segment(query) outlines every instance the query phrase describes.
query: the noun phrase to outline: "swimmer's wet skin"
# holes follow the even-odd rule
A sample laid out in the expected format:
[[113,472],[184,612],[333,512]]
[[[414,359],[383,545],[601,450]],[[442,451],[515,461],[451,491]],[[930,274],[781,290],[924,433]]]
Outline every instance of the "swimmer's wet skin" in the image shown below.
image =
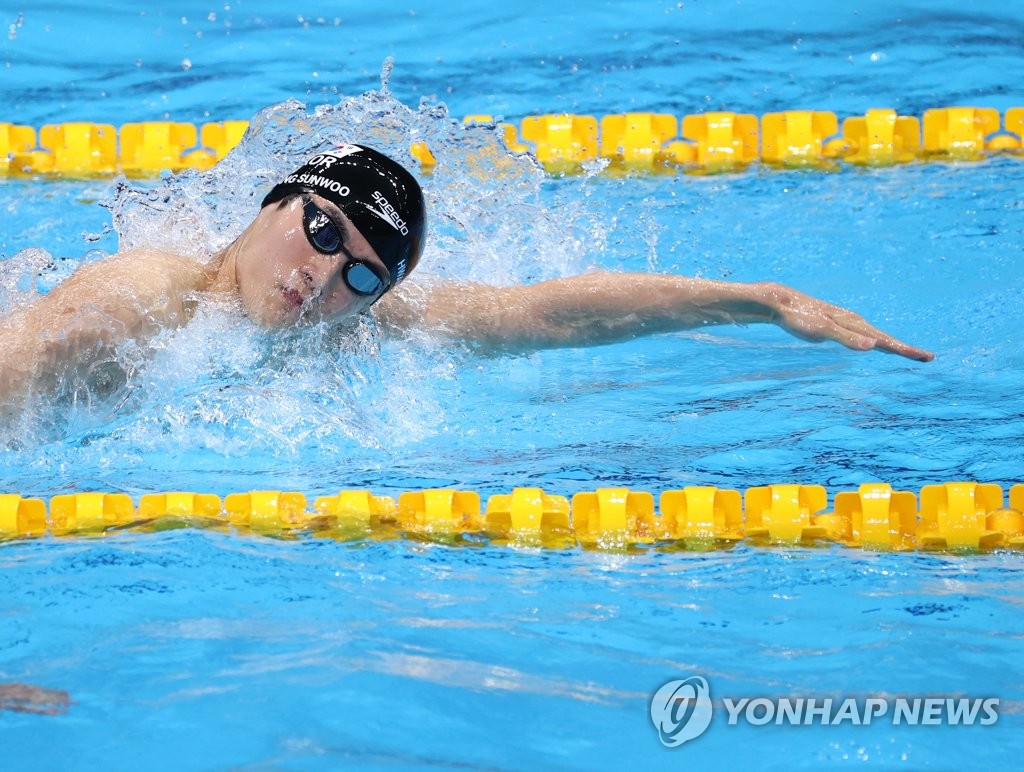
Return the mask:
[[67,374],[84,373],[127,339],[143,342],[164,328],[186,325],[200,303],[222,301],[239,304],[253,321],[266,328],[279,328],[310,320],[338,321],[370,311],[392,335],[418,328],[498,352],[600,345],[652,334],[719,324],[773,323],[799,338],[816,342],[831,340],[858,351],[877,350],[927,362],[934,354],[904,343],[872,326],[857,314],[776,283],[733,283],[670,275],[598,272],[510,288],[451,282],[425,286],[402,284],[419,262],[427,225],[422,193],[413,175],[391,159],[365,146],[345,145],[314,157],[270,192],[252,223],[229,246],[205,263],[152,248],[127,252],[85,266],[46,295],[0,320],[0,399],[10,407],[31,392],[46,391]]
[[380,318],[400,329],[424,328],[455,338],[472,341],[498,351],[524,351],[545,348],[592,346],[617,342],[647,335],[724,324],[773,323],[798,338],[814,342],[832,340],[857,351],[877,350],[924,362],[933,360],[934,353],[905,343],[871,325],[856,313],[776,283],[736,283],[657,274],[598,272],[515,287],[499,287],[450,283],[426,290],[410,289],[382,304]]

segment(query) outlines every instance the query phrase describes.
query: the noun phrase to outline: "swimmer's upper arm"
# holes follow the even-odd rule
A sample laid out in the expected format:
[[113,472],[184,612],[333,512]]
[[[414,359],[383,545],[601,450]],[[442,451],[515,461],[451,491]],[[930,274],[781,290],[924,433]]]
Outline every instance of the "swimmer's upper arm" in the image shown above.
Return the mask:
[[530,347],[523,338],[533,337],[543,323],[537,303],[539,292],[529,287],[496,287],[487,285],[456,282],[443,282],[427,286],[406,286],[384,297],[374,308],[375,316],[386,333],[402,335],[419,330],[432,334],[497,349],[524,348]]
[[[501,351],[594,345],[625,340],[642,335],[726,321],[766,321],[771,312],[754,302],[744,303],[737,285],[661,275],[623,274],[597,271],[569,278],[549,280],[530,285],[504,287],[452,282],[413,288],[381,300],[379,318],[387,330],[400,332],[419,328]],[[730,316],[713,308],[724,296],[734,300],[729,307]]]
[[0,321],[0,396],[19,393],[56,376],[70,367],[84,367],[123,340],[151,335],[164,326],[177,326],[187,321],[186,295],[189,289],[200,286],[202,268],[192,261],[158,252],[139,251],[117,255],[82,267],[50,292]]

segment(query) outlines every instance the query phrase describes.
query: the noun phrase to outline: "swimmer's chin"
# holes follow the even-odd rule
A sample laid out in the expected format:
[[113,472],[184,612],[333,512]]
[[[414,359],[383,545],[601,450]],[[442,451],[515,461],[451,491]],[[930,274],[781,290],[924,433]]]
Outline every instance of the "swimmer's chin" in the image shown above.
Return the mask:
[[308,327],[315,319],[315,310],[308,301],[298,304],[287,301],[282,298],[282,302],[273,304],[269,307],[243,308],[243,312],[253,324],[265,331],[283,330],[298,327]]
[[315,297],[303,299],[301,303],[296,303],[294,299],[282,292],[280,302],[254,308],[246,308],[242,309],[251,322],[264,331],[283,331],[307,329],[325,324],[334,327],[347,327],[358,323],[359,319],[369,312],[368,308],[362,311],[337,317],[325,315],[322,307]]
[[332,326],[344,326],[351,319],[328,319],[313,303],[307,303],[299,308],[289,309],[277,315],[264,314],[258,317],[250,314],[250,318],[262,331],[285,333],[303,331],[326,324]]

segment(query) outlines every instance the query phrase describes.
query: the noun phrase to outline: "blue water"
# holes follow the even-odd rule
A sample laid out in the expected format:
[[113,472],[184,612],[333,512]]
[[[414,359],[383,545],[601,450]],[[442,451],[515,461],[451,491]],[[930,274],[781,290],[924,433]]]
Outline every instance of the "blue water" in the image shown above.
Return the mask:
[[[252,214],[252,195],[321,138],[365,136],[401,154],[412,136],[427,138],[442,163],[426,184],[434,231],[420,274],[506,283],[568,275],[593,267],[784,282],[857,310],[892,333],[938,353],[930,365],[799,342],[772,328],[716,328],[597,348],[488,359],[426,338],[380,342],[371,329],[341,343],[322,329],[302,340],[262,335],[236,318],[206,314],[135,359],[126,383],[108,395],[67,392],[3,431],[0,489],[41,497],[77,490],[232,492],[271,487],[317,495],[366,486],[382,494],[446,485],[492,494],[531,484],[562,496],[612,483],[655,492],[694,483],[737,488],[792,481],[824,484],[833,492],[878,479],[905,490],[953,479],[1021,483],[1024,364],[1018,347],[1024,165],[1014,159],[833,173],[753,170],[735,176],[548,179],[523,159],[479,169],[478,156],[497,147],[494,135],[457,129],[462,115],[573,112],[832,109],[844,116],[885,105],[909,114],[942,105],[1020,106],[1009,73],[1021,71],[1021,2],[971,14],[950,3],[864,3],[823,12],[820,3],[632,3],[447,10],[444,3],[415,3],[385,11],[349,7],[320,18],[266,4],[233,2],[142,12],[124,5],[38,4],[0,39],[4,120],[38,126],[54,120],[241,119],[289,98],[309,104],[280,107],[218,172],[150,182],[0,180],[3,304],[10,304],[119,245],[163,242],[198,253],[225,244]],[[0,545],[0,680],[66,691],[74,704],[59,717],[0,712],[4,767],[311,768],[414,766],[644,768],[700,763],[816,768],[833,761],[956,768],[984,759],[1001,768],[1020,755],[1020,556],[876,555],[838,548],[611,554],[391,542],[282,541],[186,530]],[[708,734],[676,751],[662,748],[647,714],[649,698],[663,682],[696,674],[708,678],[713,697],[910,695],[999,696],[1005,705],[996,727],[728,727],[720,710]],[[387,96],[361,96],[378,88],[385,57],[395,58]]]

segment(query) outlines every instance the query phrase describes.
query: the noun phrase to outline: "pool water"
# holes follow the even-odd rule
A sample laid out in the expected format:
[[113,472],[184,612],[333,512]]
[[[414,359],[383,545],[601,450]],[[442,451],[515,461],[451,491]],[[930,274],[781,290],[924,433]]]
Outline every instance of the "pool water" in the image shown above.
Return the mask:
[[[938,353],[930,365],[794,340],[774,328],[714,328],[592,348],[491,358],[423,336],[383,341],[372,327],[267,336],[226,310],[211,310],[142,351],[120,351],[117,381],[105,392],[75,384],[0,432],[0,490],[40,497],[81,490],[234,492],[265,488],[324,495],[361,487],[385,495],[446,485],[490,496],[527,484],[561,496],[612,484],[654,492],[696,484],[742,489],[779,482],[819,483],[834,492],[881,479],[904,491],[959,478],[1009,486],[1023,481],[1024,360],[1019,349],[1024,165],[1018,158],[824,173],[752,169],[736,175],[547,176],[527,159],[506,157],[493,130],[460,128],[461,116],[483,112],[513,120],[544,112],[835,110],[842,118],[882,105],[910,115],[945,105],[1022,106],[1007,74],[1020,70],[1021,2],[971,14],[952,3],[861,3],[824,12],[806,1],[781,11],[766,2],[592,4],[584,10],[538,3],[455,11],[430,1],[372,11],[351,7],[324,16],[235,1],[141,13],[126,3],[45,5],[11,16],[0,48],[6,121],[38,127],[47,122],[254,119],[251,136],[213,172],[148,181],[0,179],[0,307],[8,308],[106,252],[156,242],[200,255],[225,245],[253,214],[258,192],[310,151],[339,136],[378,144],[407,159],[409,139],[426,139],[440,163],[425,181],[433,233],[418,275],[513,284],[596,268],[783,282],[856,310],[894,335]],[[0,681],[65,691],[73,703],[59,716],[0,711],[0,741],[10,768],[438,767],[656,768],[699,763],[815,768],[833,761],[952,769],[985,759],[1000,768],[1021,754],[1020,555],[886,554],[839,548],[614,551],[513,549],[480,541],[460,548],[422,541],[279,540],[198,530],[10,542],[0,547]],[[703,738],[666,750],[648,716],[649,699],[664,682],[693,675],[706,677],[714,697],[999,696],[1002,707],[996,726],[728,726],[721,710]]]

